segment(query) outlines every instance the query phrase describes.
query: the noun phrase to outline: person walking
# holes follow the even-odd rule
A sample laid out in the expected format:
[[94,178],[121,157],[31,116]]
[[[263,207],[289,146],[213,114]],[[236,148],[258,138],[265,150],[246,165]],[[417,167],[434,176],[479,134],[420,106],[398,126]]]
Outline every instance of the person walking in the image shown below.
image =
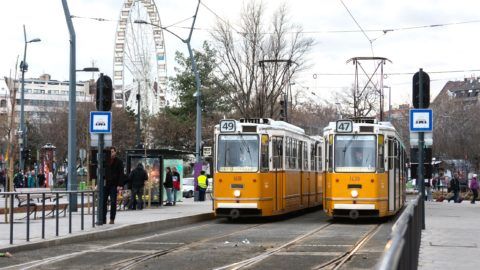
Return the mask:
[[180,175],[178,172],[176,167],[173,167],[172,170],[172,181],[173,191],[172,189],[173,195],[173,205],[175,205],[177,200],[177,194],[179,190],[180,192]]
[[44,173],[40,172],[42,173],[38,174],[37,179],[39,186],[40,187],[45,187],[45,182],[46,178]]
[[450,181],[450,188],[454,195],[453,197],[448,199],[448,201],[449,203],[452,198],[455,203],[459,203],[460,202],[459,198],[460,186],[460,182],[458,178],[458,174],[456,173],[455,173],[453,178]]
[[[143,208],[143,194],[145,183],[148,179],[148,175],[144,168],[143,163],[139,162],[134,170],[130,173],[129,178],[131,182],[131,196],[129,208],[131,210],[137,210],[135,209],[142,210]],[[137,195],[138,197],[138,202],[136,199]]]
[[474,175],[470,183],[470,188],[473,194],[472,197],[471,203],[474,204],[475,204],[476,199],[478,196],[478,191],[479,185],[476,174]]
[[113,224],[116,216],[117,200],[117,193],[123,184],[121,180],[123,177],[124,172],[123,163],[117,156],[117,151],[115,147],[110,147],[110,158],[105,169],[105,176],[104,197],[103,201],[104,205],[103,210],[103,224],[106,224],[107,206],[107,201],[110,196],[110,220],[109,224]]
[[208,186],[207,176],[205,175],[205,171],[201,170],[201,175],[197,177],[199,196],[199,201],[205,201],[205,196],[206,190]]
[[166,191],[167,197],[167,203],[164,205],[167,206],[173,206],[172,201],[172,195],[173,181],[173,177],[170,166],[166,168],[166,173],[165,180],[164,184],[163,184]]

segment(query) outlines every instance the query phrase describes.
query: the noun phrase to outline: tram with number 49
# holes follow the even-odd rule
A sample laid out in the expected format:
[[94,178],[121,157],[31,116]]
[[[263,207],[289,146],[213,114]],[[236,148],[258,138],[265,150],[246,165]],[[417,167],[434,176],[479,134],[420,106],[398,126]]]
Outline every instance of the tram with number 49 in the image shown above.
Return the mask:
[[214,208],[216,216],[232,218],[255,216],[273,216],[320,205],[322,204],[323,188],[325,177],[322,154],[324,142],[321,136],[313,137],[306,135],[303,129],[285,122],[268,119],[251,119],[227,120],[222,120],[215,128],[214,171]]
[[347,120],[340,120],[330,123],[324,130],[326,153],[325,157],[326,175],[324,210],[327,215],[334,217],[348,217],[354,219],[361,217],[382,217],[394,215],[403,207],[406,198],[405,185],[407,177],[406,154],[404,146],[398,133],[390,122],[378,122],[374,119],[364,118]]

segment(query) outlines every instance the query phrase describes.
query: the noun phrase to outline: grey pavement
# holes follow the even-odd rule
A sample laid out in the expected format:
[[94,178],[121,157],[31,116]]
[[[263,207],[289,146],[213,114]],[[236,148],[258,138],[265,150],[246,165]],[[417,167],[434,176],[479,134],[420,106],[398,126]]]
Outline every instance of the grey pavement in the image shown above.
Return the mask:
[[453,269],[459,270],[476,269],[480,269],[480,203],[472,204],[468,201],[464,201],[461,203],[449,203],[445,200],[444,202],[426,202],[426,228],[422,233],[422,237],[420,250],[419,269],[426,270]]
[[[41,239],[42,227],[41,212],[37,214],[37,219],[33,221],[33,215],[30,220],[30,241],[26,242],[26,224],[25,213],[15,213],[14,218],[14,242],[12,246],[9,242],[10,238],[10,224],[5,222],[4,215],[0,215],[0,250],[7,251],[16,251],[41,247],[46,247],[58,244],[96,239],[100,237],[112,237],[116,235],[132,232],[139,232],[149,229],[161,228],[163,226],[167,226],[187,224],[213,218],[212,201],[207,199],[205,202],[194,202],[193,198],[183,198],[183,202],[177,202],[176,206],[163,206],[161,207],[153,206],[149,209],[145,209],[141,211],[117,211],[115,222],[113,225],[108,224],[92,227],[92,214],[87,214],[87,209],[85,209],[84,225],[84,231],[81,230],[81,218],[80,211],[72,213],[72,234],[69,233],[69,218],[68,211],[65,218],[61,213],[59,220],[59,237],[55,236],[56,223],[55,218],[49,217],[45,218],[45,239]],[[109,214],[107,214],[107,221],[109,218]]]

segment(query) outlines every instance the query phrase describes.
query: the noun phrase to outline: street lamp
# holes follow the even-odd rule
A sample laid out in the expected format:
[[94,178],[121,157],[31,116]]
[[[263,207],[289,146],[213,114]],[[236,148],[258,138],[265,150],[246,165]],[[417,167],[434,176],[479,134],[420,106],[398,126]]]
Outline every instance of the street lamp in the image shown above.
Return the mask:
[[21,106],[20,117],[19,151],[20,155],[19,162],[19,170],[22,171],[24,170],[24,161],[22,156],[23,146],[25,143],[25,132],[24,105],[24,88],[25,84],[24,77],[25,72],[28,70],[28,64],[26,63],[26,59],[27,47],[28,43],[40,42],[41,40],[37,38],[27,41],[27,39],[25,25],[23,25],[24,35],[24,55],[23,60],[20,65],[20,68],[22,72],[21,94],[21,98],[20,105]]
[[[195,152],[197,164],[201,163],[201,143],[202,139],[201,130],[202,123],[201,114],[201,102],[200,79],[195,58],[194,58],[190,43],[193,32],[200,3],[198,0],[198,3],[193,20],[189,35],[187,39],[183,39],[178,35],[166,28],[156,24],[142,20],[135,20],[134,23],[141,24],[146,24],[154,26],[166,31],[179,39],[186,44],[189,52],[189,56],[192,63],[192,67],[195,76],[196,90],[195,97],[196,95],[196,152]],[[197,168],[201,165],[196,165],[195,168]]]
[[392,111],[391,102],[391,88],[390,86],[386,86],[384,85],[383,87],[384,89],[387,88],[389,89],[389,96],[388,111],[389,109],[388,117],[388,121],[391,121],[391,109]]

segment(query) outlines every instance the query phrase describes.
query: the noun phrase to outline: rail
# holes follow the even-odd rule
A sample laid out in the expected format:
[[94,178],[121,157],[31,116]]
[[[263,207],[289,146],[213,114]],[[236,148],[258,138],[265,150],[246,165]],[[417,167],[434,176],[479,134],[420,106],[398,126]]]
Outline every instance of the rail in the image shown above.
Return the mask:
[[[92,196],[91,212],[92,220],[92,227],[95,227],[95,200],[98,192],[94,190],[84,190],[82,191],[53,191],[13,192],[0,192],[0,197],[5,197],[6,205],[4,206],[6,215],[8,213],[9,218],[7,222],[10,226],[10,244],[13,244],[14,236],[14,224],[16,223],[14,218],[15,209],[24,208],[26,209],[26,216],[22,219],[26,219],[26,241],[30,242],[30,215],[39,211],[41,211],[41,238],[45,240],[45,214],[46,210],[51,211],[52,217],[55,217],[55,235],[59,237],[59,222],[60,206],[64,207],[62,211],[66,216],[66,211],[68,211],[69,227],[68,233],[72,234],[72,211],[67,207],[71,196],[80,196],[80,222],[81,230],[84,231],[85,203],[85,195]],[[60,199],[65,195],[68,196],[68,203],[60,203]],[[25,198],[26,204],[22,206],[20,197]],[[48,198],[53,199],[52,203],[45,203]],[[15,207],[15,198],[19,201],[18,207]],[[39,200],[39,204],[34,203],[33,198]],[[88,203],[88,211],[90,215],[90,206]],[[77,206],[74,210],[78,210]]]
[[376,267],[377,270],[406,269],[417,269],[418,266],[419,252],[421,240],[422,222],[421,215],[421,206],[420,204],[421,196],[417,195],[415,199],[409,202],[408,205],[404,211],[393,226],[389,241],[387,243],[383,254],[379,262]]

